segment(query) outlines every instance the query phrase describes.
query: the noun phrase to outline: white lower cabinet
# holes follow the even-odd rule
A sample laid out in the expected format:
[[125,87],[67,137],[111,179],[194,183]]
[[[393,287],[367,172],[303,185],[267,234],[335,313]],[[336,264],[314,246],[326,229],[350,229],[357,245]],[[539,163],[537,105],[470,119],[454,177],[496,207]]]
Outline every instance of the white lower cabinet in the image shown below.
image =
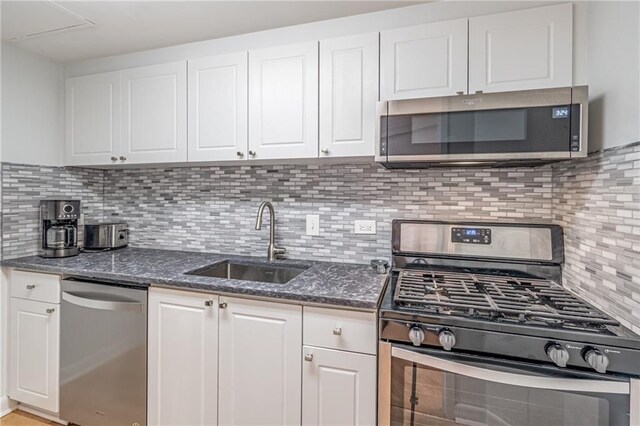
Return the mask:
[[236,298],[220,297],[219,374],[219,424],[224,425],[299,425],[301,420],[301,362],[300,349],[302,345],[302,308],[298,306]]
[[304,346],[303,351],[304,360],[303,365],[303,392],[302,425],[376,425],[376,356],[308,346]]
[[51,412],[58,412],[59,406],[59,341],[60,321],[58,304],[17,298],[10,298],[10,336],[9,340],[10,360],[9,395],[11,399]]
[[177,425],[217,425],[218,347],[218,296],[206,294],[150,288],[149,297],[148,346],[148,424],[168,426]]

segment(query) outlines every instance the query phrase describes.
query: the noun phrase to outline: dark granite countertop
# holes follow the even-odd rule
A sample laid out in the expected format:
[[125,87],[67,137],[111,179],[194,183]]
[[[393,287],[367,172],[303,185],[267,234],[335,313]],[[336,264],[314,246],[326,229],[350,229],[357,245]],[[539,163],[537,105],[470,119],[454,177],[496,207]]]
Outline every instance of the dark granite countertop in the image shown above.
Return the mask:
[[129,247],[117,250],[81,254],[74,257],[55,259],[47,259],[35,256],[4,260],[2,266],[26,270],[68,275],[87,279],[91,278],[147,286],[157,286],[183,288],[229,294],[235,294],[293,301],[303,304],[322,304],[368,310],[376,310],[384,287],[386,276],[377,274],[369,265],[293,260],[280,260],[272,263],[282,266],[309,268],[285,284],[269,283],[189,275],[185,273],[216,263],[231,260],[242,263],[267,263],[263,258],[196,252],[133,248]]

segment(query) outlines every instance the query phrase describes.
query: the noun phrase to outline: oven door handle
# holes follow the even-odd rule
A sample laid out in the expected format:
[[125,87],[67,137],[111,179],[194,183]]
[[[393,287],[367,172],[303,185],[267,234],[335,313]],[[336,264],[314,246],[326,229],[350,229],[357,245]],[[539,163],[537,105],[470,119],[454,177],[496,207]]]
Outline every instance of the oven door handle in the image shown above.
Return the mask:
[[76,305],[92,309],[115,311],[143,311],[143,303],[137,301],[124,298],[118,298],[121,300],[108,300],[114,298],[106,295],[102,299],[99,294],[90,292],[68,292],[64,291],[62,295],[63,300]]
[[392,357],[398,358],[432,368],[481,380],[515,386],[563,391],[595,393],[620,394],[630,394],[630,382],[602,380],[574,379],[511,373],[482,368],[404,349],[392,346]]

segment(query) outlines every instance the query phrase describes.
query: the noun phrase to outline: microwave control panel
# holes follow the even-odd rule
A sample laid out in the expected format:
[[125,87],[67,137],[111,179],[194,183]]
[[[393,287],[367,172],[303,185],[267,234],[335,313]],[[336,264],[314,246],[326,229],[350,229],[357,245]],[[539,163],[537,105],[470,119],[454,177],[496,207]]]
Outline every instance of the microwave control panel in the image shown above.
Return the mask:
[[451,230],[451,241],[454,243],[480,244],[487,245],[491,245],[491,229],[487,228],[454,227]]

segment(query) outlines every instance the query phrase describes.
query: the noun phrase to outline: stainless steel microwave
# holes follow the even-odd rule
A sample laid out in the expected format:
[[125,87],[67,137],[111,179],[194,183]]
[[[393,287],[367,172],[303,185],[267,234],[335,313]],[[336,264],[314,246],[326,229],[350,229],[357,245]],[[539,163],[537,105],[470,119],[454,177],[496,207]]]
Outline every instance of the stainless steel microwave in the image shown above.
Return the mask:
[[473,165],[500,166],[537,164],[587,156],[588,86],[573,87],[465,95],[430,98],[385,101],[378,103],[376,160],[388,168],[416,168],[438,166],[464,166]]

